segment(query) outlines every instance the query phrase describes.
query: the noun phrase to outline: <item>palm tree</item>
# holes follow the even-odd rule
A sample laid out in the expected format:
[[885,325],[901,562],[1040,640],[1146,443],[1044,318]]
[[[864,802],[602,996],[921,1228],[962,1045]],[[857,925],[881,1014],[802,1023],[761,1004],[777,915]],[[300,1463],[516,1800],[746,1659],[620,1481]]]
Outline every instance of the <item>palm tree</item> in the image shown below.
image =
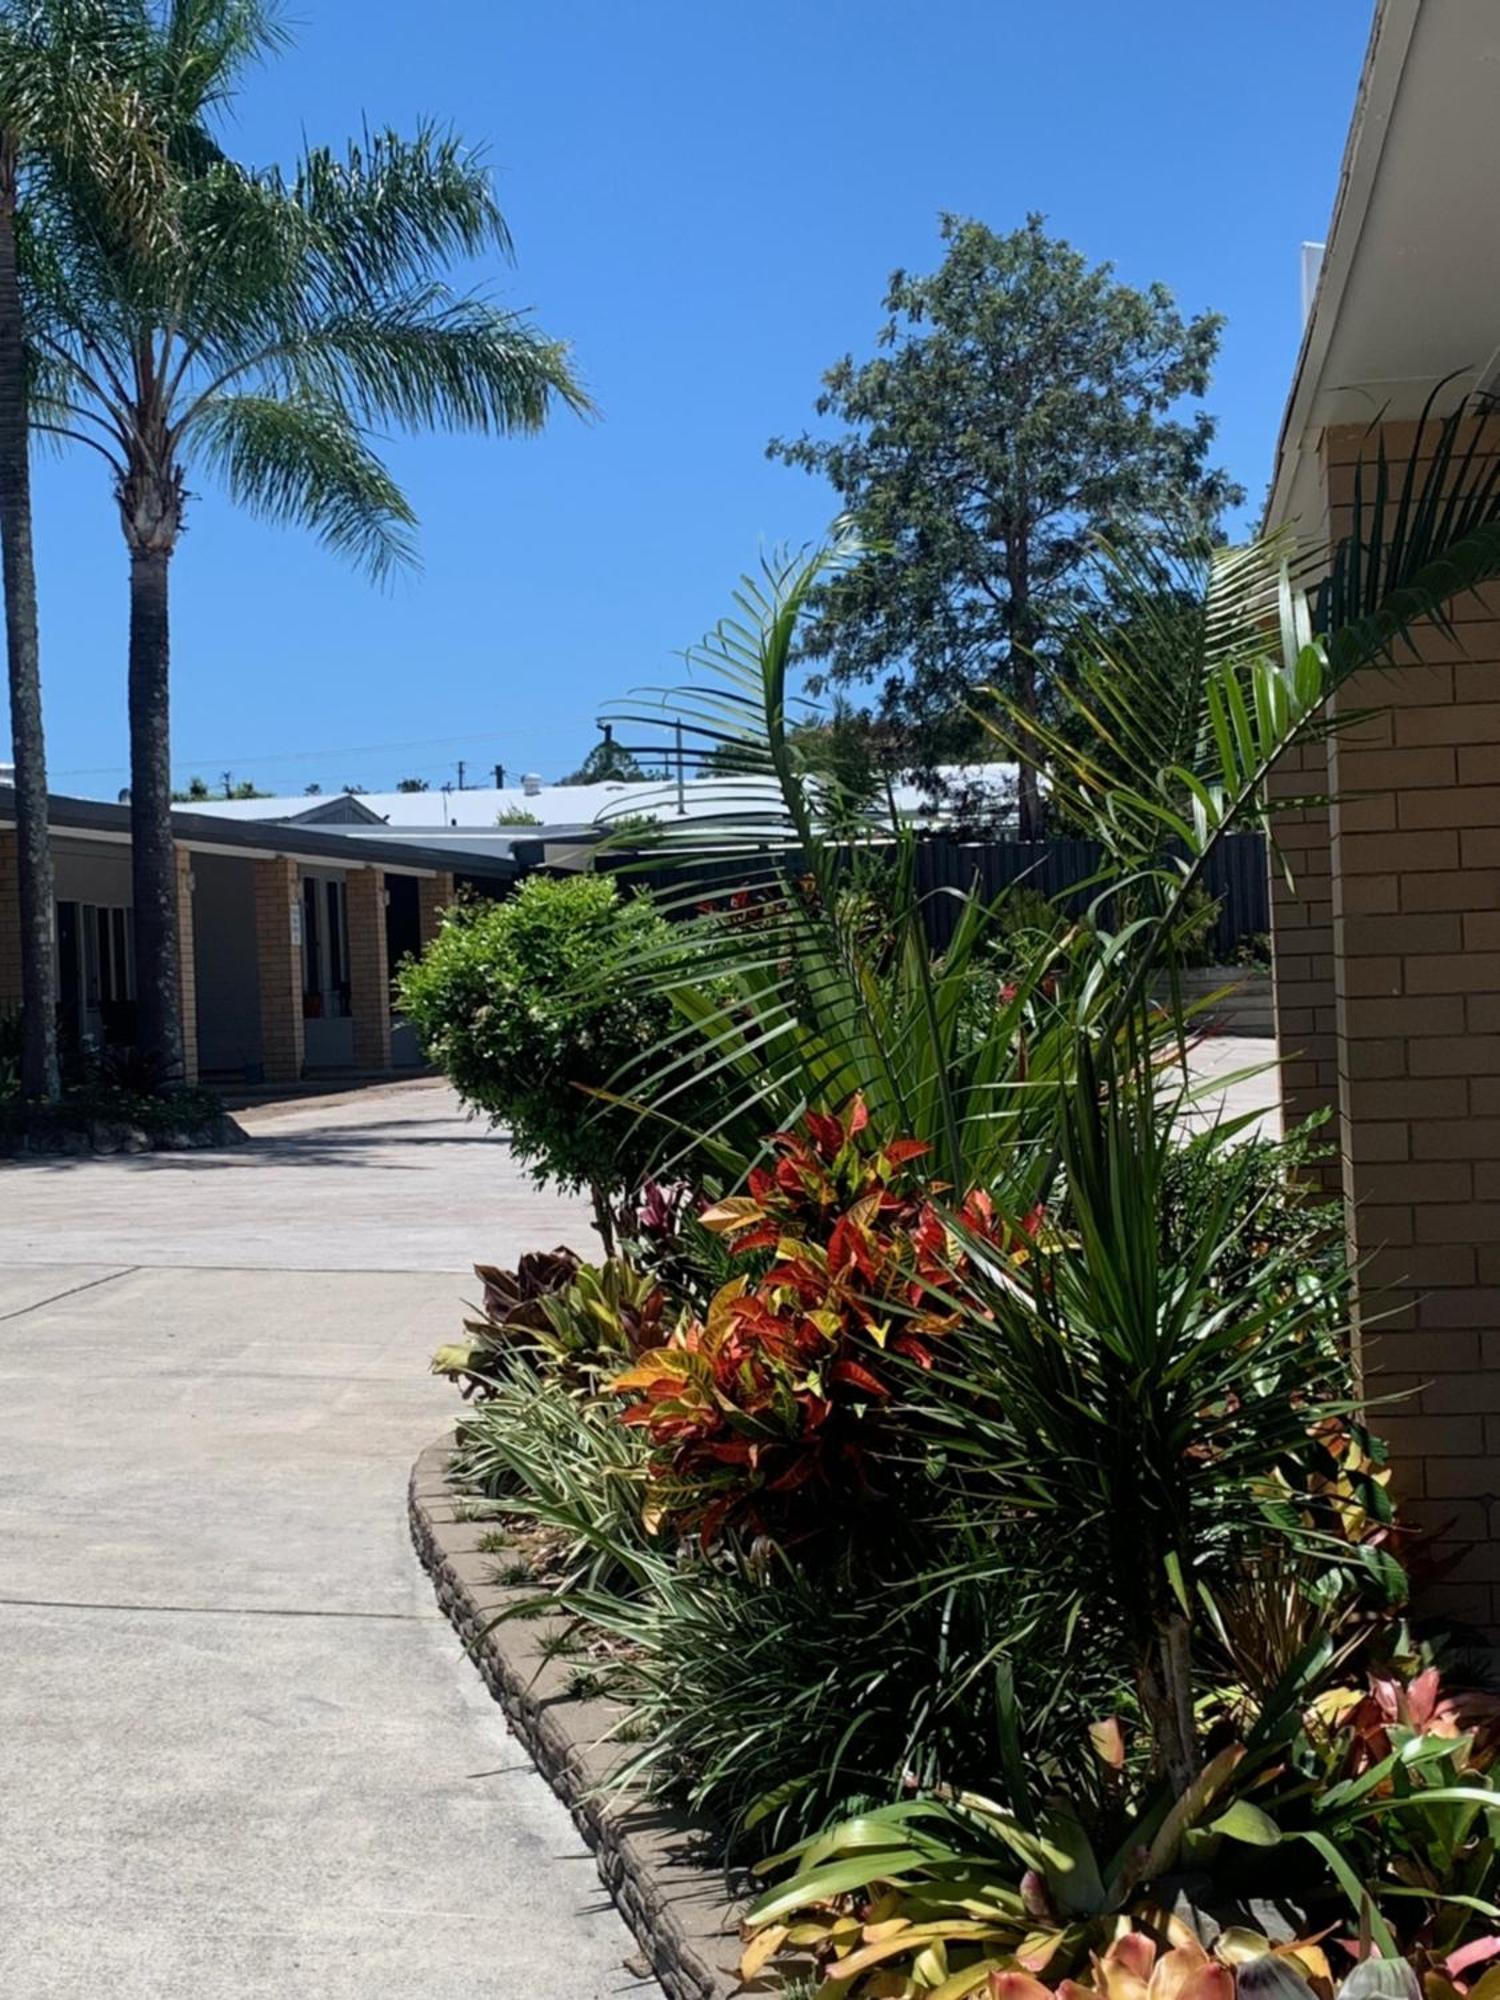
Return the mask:
[[118,200],[134,185],[117,145],[121,132],[106,79],[114,46],[107,19],[93,0],[11,0],[0,16],[0,569],[4,583],[6,646],[17,834],[22,996],[22,1093],[47,1102],[58,1096],[57,979],[53,938],[54,876],[50,839],[30,489],[28,371],[17,237],[28,198],[45,202],[49,193],[44,160],[89,145],[100,159],[112,151]]
[[23,320],[17,264],[16,220],[20,158],[14,125],[0,127],[0,567],[3,571],[7,660],[14,776],[21,934],[22,1092],[27,1097],[54,1100],[60,1089],[57,1047],[57,980],[52,938],[54,879],[49,832],[35,575],[33,558]]
[[292,175],[237,165],[216,144],[211,121],[246,66],[276,40],[260,0],[137,0],[133,88],[161,170],[154,203],[124,208],[90,159],[72,160],[65,178],[73,225],[37,245],[30,266],[31,338],[50,398],[47,427],[89,446],[108,462],[130,561],[129,689],[133,882],[140,1044],[168,1074],[182,1071],[175,869],[170,814],[169,581],[194,463],[219,476],[233,497],[270,519],[304,526],[378,576],[413,559],[413,511],[370,442],[372,426],[535,432],[557,402],[586,409],[563,347],[482,295],[451,290],[445,274],[454,261],[511,248],[486,167],[453,136],[427,126],[410,138],[370,132],[343,153],[309,149]]

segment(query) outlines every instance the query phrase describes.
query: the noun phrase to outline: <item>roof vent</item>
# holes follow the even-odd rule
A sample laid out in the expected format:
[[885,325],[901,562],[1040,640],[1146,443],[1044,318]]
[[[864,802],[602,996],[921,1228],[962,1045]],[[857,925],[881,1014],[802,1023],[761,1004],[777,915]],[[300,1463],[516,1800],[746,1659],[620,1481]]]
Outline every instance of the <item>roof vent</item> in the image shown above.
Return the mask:
[[524,774],[522,781],[523,792],[528,797],[536,797],[540,795],[542,788],[542,781],[540,775],[534,772]]

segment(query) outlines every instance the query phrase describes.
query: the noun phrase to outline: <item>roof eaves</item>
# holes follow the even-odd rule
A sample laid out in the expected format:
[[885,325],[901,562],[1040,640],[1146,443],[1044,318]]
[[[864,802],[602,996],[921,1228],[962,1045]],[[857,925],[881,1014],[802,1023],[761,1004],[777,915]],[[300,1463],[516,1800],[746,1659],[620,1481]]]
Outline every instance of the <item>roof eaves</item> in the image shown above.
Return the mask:
[[1345,148],[1318,284],[1303,336],[1277,441],[1274,470],[1266,517],[1268,526],[1279,526],[1288,516],[1292,486],[1332,338],[1369,208],[1399,87],[1422,0],[1378,0]]
[[[352,840],[347,832],[331,827],[312,827],[277,821],[249,821],[179,811],[173,813],[173,837],[189,849],[242,849],[359,867],[382,861],[395,867],[435,872],[452,870],[455,853],[438,845],[383,840],[364,834]],[[53,795],[48,800],[49,824],[57,831],[129,838],[130,808],[115,803]],[[509,854],[475,854],[466,857],[465,872],[511,879],[519,870]],[[14,789],[0,787],[0,822],[13,822],[15,810]]]

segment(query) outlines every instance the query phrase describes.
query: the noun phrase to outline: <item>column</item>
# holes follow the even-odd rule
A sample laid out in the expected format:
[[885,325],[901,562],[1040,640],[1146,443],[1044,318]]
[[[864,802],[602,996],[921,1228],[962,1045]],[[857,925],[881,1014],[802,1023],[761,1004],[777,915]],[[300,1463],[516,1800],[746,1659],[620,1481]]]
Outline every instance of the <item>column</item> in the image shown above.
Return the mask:
[[[1372,1426],[1391,1442],[1403,1514],[1414,1524],[1441,1534],[1455,1562],[1424,1606],[1492,1630],[1500,1626],[1500,1171],[1500,590],[1492,588],[1451,605],[1452,635],[1425,626],[1390,670],[1362,672],[1338,697],[1345,712],[1377,706],[1388,712],[1330,741],[1334,956],[1343,1172],[1352,1251],[1360,1261],[1361,1360],[1370,1392],[1411,1391],[1400,1403],[1375,1411]],[[1347,524],[1355,459],[1372,445],[1361,426],[1325,438],[1333,530]],[[1415,426],[1390,424],[1385,449],[1399,478],[1401,456],[1423,447]]]
[[293,1082],[301,1079],[304,1065],[304,1039],[300,880],[296,862],[283,856],[255,862],[255,906],[263,1072],[267,1082]]
[[374,867],[352,871],[346,878],[351,1006],[354,1028],[354,1061],[361,1070],[384,1071],[391,1067],[391,1015],[384,872]]
[[420,944],[423,952],[436,936],[443,911],[454,901],[454,877],[452,872],[441,871],[432,876],[418,878]]

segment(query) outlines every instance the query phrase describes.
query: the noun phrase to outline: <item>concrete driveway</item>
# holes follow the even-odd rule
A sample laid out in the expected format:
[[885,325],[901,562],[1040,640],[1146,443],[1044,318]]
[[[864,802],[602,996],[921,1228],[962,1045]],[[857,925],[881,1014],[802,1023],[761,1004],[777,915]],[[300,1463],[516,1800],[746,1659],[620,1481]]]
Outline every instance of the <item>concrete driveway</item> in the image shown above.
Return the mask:
[[534,1771],[441,1619],[407,1540],[403,1487],[412,1458],[453,1417],[453,1392],[424,1374],[429,1349],[454,1329],[472,1261],[588,1236],[581,1207],[532,1193],[498,1142],[463,1120],[442,1084],[419,1082],[244,1114],[256,1144],[229,1153],[0,1165],[0,1992],[8,2000],[183,1999],[570,2000],[654,1990],[625,1967],[636,1951],[566,1814]]

